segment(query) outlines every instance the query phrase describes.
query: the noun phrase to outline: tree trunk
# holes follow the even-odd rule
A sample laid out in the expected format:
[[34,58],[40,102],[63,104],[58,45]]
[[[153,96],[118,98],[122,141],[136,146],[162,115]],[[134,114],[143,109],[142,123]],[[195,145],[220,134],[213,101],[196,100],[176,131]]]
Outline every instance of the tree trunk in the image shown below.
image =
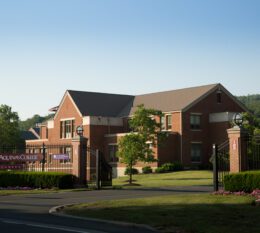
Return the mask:
[[129,184],[132,184],[132,164],[131,162],[129,169],[130,167],[129,178]]

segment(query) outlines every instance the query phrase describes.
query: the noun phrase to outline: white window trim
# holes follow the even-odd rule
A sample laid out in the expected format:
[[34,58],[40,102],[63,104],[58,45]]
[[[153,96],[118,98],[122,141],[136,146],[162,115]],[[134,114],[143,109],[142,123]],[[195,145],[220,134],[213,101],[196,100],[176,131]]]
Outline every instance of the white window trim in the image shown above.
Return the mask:
[[[171,129],[167,129],[167,119],[166,121],[167,117],[167,116],[171,116],[172,119],[172,114],[170,113],[163,113],[165,114],[161,117],[165,117],[164,118],[165,123],[164,121],[165,125],[165,129],[160,130],[163,132],[171,132],[172,130],[172,123],[171,125]],[[162,121],[161,122],[162,124]]]
[[75,120],[75,117],[71,117],[73,118],[64,118],[60,119],[60,121],[64,121]]

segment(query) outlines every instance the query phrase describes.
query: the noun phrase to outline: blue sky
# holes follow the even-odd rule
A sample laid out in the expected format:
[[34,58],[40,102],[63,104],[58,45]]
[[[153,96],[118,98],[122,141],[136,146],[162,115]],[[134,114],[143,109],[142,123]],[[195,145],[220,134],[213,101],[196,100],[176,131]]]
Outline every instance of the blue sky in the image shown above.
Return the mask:
[[49,108],[58,105],[66,89],[128,94],[139,94],[214,83],[221,83],[235,95],[260,94],[260,0],[254,0],[74,0],[0,0],[0,104],[9,104],[24,119],[35,114],[47,114]]

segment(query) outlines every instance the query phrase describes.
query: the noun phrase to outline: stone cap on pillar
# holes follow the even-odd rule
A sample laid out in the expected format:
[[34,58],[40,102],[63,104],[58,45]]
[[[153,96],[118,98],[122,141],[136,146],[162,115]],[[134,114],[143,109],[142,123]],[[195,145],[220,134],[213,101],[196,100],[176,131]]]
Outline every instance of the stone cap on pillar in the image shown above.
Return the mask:
[[248,130],[242,127],[236,126],[232,127],[234,128],[227,129],[227,131],[228,135],[233,134],[238,134],[243,135],[248,134]]
[[81,136],[77,136],[73,138],[72,137],[72,142],[75,142],[86,143],[88,139],[85,137]]

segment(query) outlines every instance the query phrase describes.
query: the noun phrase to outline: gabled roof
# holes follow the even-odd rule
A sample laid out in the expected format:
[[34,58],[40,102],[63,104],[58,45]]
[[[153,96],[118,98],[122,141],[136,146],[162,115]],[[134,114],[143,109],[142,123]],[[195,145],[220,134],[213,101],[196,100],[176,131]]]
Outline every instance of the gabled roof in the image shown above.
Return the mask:
[[132,115],[135,111],[138,105],[143,104],[147,108],[151,108],[159,110],[163,112],[179,111],[183,111],[193,103],[200,99],[205,97],[208,93],[218,88],[223,87],[219,84],[213,84],[209,85],[187,88],[174,90],[154,93],[147,94],[141,95],[136,96],[131,107],[126,108],[121,111],[120,116],[127,116]]
[[29,131],[21,131],[21,138],[24,140],[35,140],[39,139],[33,132]]
[[218,86],[218,84],[212,84],[214,85],[210,85],[195,87],[187,88],[174,90],[162,92],[148,94],[136,96],[134,104],[134,106],[136,106],[142,103],[147,107],[151,107],[155,109],[158,109],[162,111],[173,111],[182,110],[189,105],[199,98],[203,96],[207,93],[214,88]]
[[210,84],[212,85],[207,85],[168,91],[147,94],[134,96],[130,95],[110,94],[104,93],[88,92],[68,90],[66,93],[68,93],[75,105],[77,109],[81,114],[83,116],[93,116],[116,117],[124,117],[131,116],[135,111],[138,105],[143,104],[147,108],[151,108],[159,110],[163,112],[181,111],[185,111],[197,103],[211,93],[215,91],[220,90],[224,92],[246,111],[247,111],[246,107],[242,104],[229,92],[220,84]]
[[30,131],[38,138],[40,138],[40,128],[38,127],[32,127],[34,128],[30,128],[29,131]]
[[79,110],[83,116],[97,116],[116,117],[121,110],[130,102],[134,99],[134,96],[128,95],[113,94],[101,93],[91,92],[87,92],[68,90],[68,92]]

